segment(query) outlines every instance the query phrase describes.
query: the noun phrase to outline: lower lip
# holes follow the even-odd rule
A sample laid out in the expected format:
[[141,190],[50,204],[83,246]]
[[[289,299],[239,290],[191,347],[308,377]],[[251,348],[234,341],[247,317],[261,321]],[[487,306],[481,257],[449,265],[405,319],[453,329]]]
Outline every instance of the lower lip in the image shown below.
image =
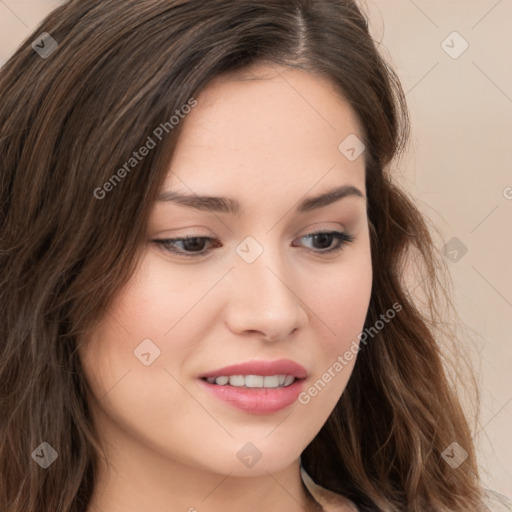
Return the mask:
[[268,414],[277,412],[293,404],[304,387],[304,379],[297,379],[289,386],[278,388],[250,388],[211,384],[206,381],[199,379],[202,386],[213,395],[231,405],[248,413],[255,414]]

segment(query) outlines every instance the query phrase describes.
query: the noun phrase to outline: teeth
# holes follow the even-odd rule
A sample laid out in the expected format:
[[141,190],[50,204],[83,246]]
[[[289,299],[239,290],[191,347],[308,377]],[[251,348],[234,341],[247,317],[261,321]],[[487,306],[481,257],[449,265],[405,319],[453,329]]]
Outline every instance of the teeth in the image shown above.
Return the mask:
[[240,375],[229,376],[229,384],[233,386],[244,386],[245,384],[245,380],[244,376]]
[[293,376],[286,376],[284,383],[284,386],[288,386],[289,385],[295,380]]
[[245,385],[252,388],[257,387],[263,387],[264,383],[264,376],[249,375],[245,377]]
[[279,387],[279,375],[274,375],[276,376],[265,376],[263,379],[263,387],[270,388],[275,388]]
[[232,376],[228,376],[210,377],[206,379],[210,384],[224,385],[228,384],[235,387],[262,388],[275,388],[288,386],[295,381],[295,377],[290,375],[276,375],[270,376],[248,375],[234,375]]

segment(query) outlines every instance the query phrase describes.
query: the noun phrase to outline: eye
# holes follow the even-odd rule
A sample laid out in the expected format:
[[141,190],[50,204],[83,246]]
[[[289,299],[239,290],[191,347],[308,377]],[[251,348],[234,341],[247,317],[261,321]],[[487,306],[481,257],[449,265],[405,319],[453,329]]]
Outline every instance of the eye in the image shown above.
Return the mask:
[[[205,255],[207,251],[203,250],[207,242],[217,241],[215,239],[210,237],[189,236],[185,237],[170,239],[156,239],[151,241],[163,248],[166,251],[171,253],[189,257],[196,257]],[[176,248],[176,244],[182,244],[183,248],[182,250]],[[215,246],[220,247],[220,242]]]
[[[158,245],[167,252],[181,256],[193,258],[198,258],[211,252],[204,247],[211,243],[215,247],[220,247],[223,245],[216,239],[211,237],[193,236],[184,237],[169,239],[155,239],[151,241]],[[320,248],[312,248],[311,251],[319,254],[334,253],[342,250],[345,245],[354,241],[355,237],[345,232],[331,231],[320,231],[303,236],[301,239],[307,239],[320,244]]]
[[[354,241],[355,237],[345,232],[333,231],[321,231],[306,235],[302,238],[310,240],[314,242],[319,242],[320,250],[312,250],[320,254],[339,252],[345,247],[345,245]],[[334,246],[332,246],[333,242],[336,242]]]

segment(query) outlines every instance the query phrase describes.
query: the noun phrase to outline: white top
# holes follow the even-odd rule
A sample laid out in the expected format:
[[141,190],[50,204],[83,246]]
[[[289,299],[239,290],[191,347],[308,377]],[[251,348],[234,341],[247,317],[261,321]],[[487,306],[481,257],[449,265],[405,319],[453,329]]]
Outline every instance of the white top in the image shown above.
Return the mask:
[[[315,483],[305,470],[301,464],[301,474],[303,482],[313,497],[323,508],[325,512],[359,512],[354,503],[340,495],[326,489]],[[512,512],[512,500],[506,496],[492,490],[484,488],[484,502],[489,510],[481,512]]]

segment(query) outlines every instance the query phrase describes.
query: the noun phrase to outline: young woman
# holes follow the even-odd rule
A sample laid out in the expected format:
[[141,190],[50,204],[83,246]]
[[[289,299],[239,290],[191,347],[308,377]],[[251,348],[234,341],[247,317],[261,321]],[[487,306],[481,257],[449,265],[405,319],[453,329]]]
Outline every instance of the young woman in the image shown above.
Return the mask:
[[[399,79],[377,52],[365,18],[353,0],[126,0],[122,1],[71,0],[54,11],[0,71],[0,265],[2,321],[0,325],[0,509],[8,512],[257,511],[454,511],[507,510],[505,500],[483,488],[478,473],[470,428],[442,356],[442,268],[425,222],[409,197],[390,180],[390,163],[404,149],[408,132],[407,110]],[[421,288],[425,302],[412,298]]]

